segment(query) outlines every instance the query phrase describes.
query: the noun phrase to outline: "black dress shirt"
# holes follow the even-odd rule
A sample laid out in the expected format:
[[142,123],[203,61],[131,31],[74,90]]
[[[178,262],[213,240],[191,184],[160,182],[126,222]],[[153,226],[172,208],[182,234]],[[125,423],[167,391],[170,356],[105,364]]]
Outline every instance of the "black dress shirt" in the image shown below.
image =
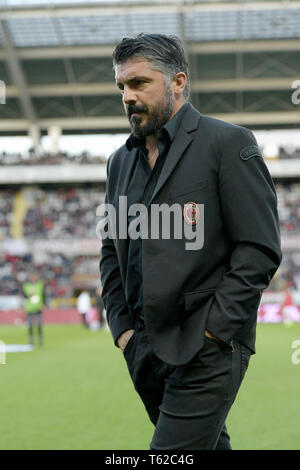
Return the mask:
[[[158,132],[158,146],[159,154],[152,170],[148,163],[147,156],[148,152],[145,146],[145,140],[140,140],[136,138],[131,134],[126,143],[127,148],[130,152],[134,147],[138,148],[132,176],[127,191],[127,198],[128,208],[133,204],[139,203],[147,206],[151,198],[154,191],[172,142],[176,135],[180,123],[187,107],[186,102],[175,115]],[[143,290],[142,267],[142,244],[143,240],[140,237],[135,240],[131,238],[128,239],[128,257],[125,292],[126,300],[129,307],[135,318],[139,317],[143,319]],[[128,226],[138,215],[136,216],[128,216]]]

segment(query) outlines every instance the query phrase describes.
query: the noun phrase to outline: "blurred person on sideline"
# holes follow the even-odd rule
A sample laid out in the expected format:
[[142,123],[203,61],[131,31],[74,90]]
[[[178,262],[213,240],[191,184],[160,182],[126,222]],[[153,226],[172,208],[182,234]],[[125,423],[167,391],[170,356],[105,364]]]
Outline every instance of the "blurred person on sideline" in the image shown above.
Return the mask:
[[82,320],[82,324],[87,328],[89,327],[87,320],[87,315],[90,310],[91,310],[91,299],[90,295],[88,291],[82,291],[80,295],[78,296],[77,301],[77,310],[78,312],[81,316]]
[[101,329],[105,327],[104,306],[103,300],[102,297],[102,288],[100,285],[95,291],[96,307],[98,312],[99,324],[99,328]]
[[28,281],[24,282],[22,287],[24,296],[25,298],[24,309],[26,313],[29,336],[29,343],[34,347],[34,325],[37,325],[39,345],[41,347],[43,344],[43,330],[42,311],[45,304],[45,289],[44,282],[39,279],[39,274],[36,272],[34,272],[29,275]]
[[[231,450],[231,445],[225,422],[248,367],[251,354],[255,354],[255,337],[258,308],[263,290],[268,286],[281,261],[280,239],[275,188],[254,136],[248,129],[200,114],[189,102],[189,72],[182,45],[178,37],[159,34],[141,34],[132,38],[125,38],[116,46],[113,55],[116,83],[120,90],[132,132],[125,144],[113,153],[108,160],[106,202],[114,207],[113,216],[102,218],[100,230],[102,239],[100,271],[103,290],[102,295],[114,343],[122,351],[135,388],[142,400],[155,429],[150,448],[156,450],[188,449],[201,450]],[[158,223],[152,212],[159,205],[162,218],[168,221],[168,238],[161,229],[152,236],[152,226]],[[192,239],[188,228],[203,236],[199,245],[187,248],[187,241]],[[173,207],[173,226],[163,214],[162,207]],[[151,232],[140,231],[136,238],[137,227],[143,223]],[[136,206],[147,208],[142,219]],[[185,232],[177,236],[179,226]]]

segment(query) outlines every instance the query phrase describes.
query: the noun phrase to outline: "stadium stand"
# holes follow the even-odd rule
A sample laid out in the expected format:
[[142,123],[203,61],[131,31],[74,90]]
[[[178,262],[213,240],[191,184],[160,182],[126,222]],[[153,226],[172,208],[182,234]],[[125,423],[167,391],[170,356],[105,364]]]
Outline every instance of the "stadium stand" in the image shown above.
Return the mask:
[[22,285],[28,275],[33,269],[39,273],[40,278],[44,280],[47,306],[55,309],[61,307],[74,307],[76,302],[76,295],[83,288],[95,289],[100,285],[99,272],[99,260],[100,242],[96,234],[96,209],[104,200],[104,192],[95,185],[89,186],[85,184],[59,187],[31,186],[25,186],[12,189],[0,190],[1,217],[0,222],[0,296],[22,296]]
[[78,155],[73,155],[66,152],[59,152],[53,155],[47,152],[41,153],[35,153],[34,151],[30,151],[27,153],[13,153],[15,154],[4,152],[0,153],[0,165],[6,165],[10,166],[21,165],[49,165],[92,164],[105,164],[106,160],[105,156],[97,155],[94,156],[89,154],[88,152],[82,152]]
[[281,232],[283,235],[289,233],[300,233],[300,183],[288,183],[284,185],[282,184],[277,184],[276,188],[278,200],[278,209],[280,218],[280,222]]
[[[73,155],[66,152],[59,152],[55,154],[50,154],[49,152],[37,153],[31,151],[27,153],[10,153],[4,152],[0,153],[0,165],[5,166],[9,166],[24,165],[28,166],[43,165],[67,165],[74,164],[72,165],[85,164],[106,164],[107,158],[103,155],[91,155],[87,152],[82,152],[78,155]],[[278,155],[273,158],[286,159],[300,159],[300,148],[278,147]],[[260,147],[263,154],[264,154],[264,148]]]
[[[18,234],[18,238],[25,238],[30,244],[41,241],[75,240],[96,239],[96,209],[104,200],[104,192],[99,191],[98,186],[86,187],[75,187],[48,188],[42,187],[26,187],[16,190],[5,190],[0,192],[1,217],[0,226],[0,238],[3,242],[12,237],[12,232]],[[49,280],[49,287],[48,292],[50,298],[68,296],[72,294],[69,281],[73,274],[80,274],[89,273],[98,276],[98,258],[92,258],[89,265],[86,258],[79,256],[72,259],[58,253],[53,257],[47,257],[47,261],[36,265],[43,277]],[[281,233],[283,237],[300,234],[300,183],[276,184]],[[1,295],[18,294],[18,281],[23,282],[25,273],[29,271],[29,266],[33,261],[31,256],[25,256],[18,257],[5,253],[2,258],[0,267]],[[288,254],[284,259],[281,267],[282,275],[274,280],[272,286],[275,290],[290,289],[299,289],[300,256]],[[24,203],[26,207],[25,212],[18,210],[18,205],[24,207]],[[17,220],[17,212],[21,213],[18,227]]]
[[279,150],[279,158],[282,159],[287,159],[291,158],[300,159],[300,148],[292,149],[292,150],[282,147],[280,147]]

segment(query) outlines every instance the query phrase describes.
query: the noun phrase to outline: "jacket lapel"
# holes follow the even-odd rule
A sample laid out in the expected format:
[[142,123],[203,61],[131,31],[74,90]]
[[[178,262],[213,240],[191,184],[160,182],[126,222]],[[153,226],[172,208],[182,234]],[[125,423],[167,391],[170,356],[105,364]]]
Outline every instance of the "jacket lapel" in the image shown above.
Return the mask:
[[178,130],[175,138],[173,141],[167,156],[155,189],[151,198],[148,205],[149,206],[155,197],[169,178],[175,168],[181,157],[191,143],[193,139],[192,134],[191,136],[192,131],[197,130],[198,122],[201,116],[199,112],[189,103],[189,106],[188,106]]
[[135,163],[138,151],[138,148],[134,148],[131,152],[127,151],[127,155],[123,158],[122,167],[121,165],[119,180],[119,187],[117,192],[118,196],[127,195],[127,189],[129,184],[133,169],[134,163]]
[[[180,125],[175,138],[172,143],[155,189],[149,203],[149,205],[171,175],[182,155],[193,140],[191,133],[198,128],[198,122],[201,117],[200,113],[190,104],[189,104]],[[126,196],[128,187],[137,155],[138,149],[134,149],[124,157],[120,172],[119,181],[119,187],[117,192],[118,196],[118,200],[115,201],[115,207],[118,220],[119,218],[119,196]],[[124,284],[125,285],[128,251],[128,239],[123,239],[118,237],[116,245],[121,269],[120,269]],[[126,221],[127,219],[128,208],[126,204]]]

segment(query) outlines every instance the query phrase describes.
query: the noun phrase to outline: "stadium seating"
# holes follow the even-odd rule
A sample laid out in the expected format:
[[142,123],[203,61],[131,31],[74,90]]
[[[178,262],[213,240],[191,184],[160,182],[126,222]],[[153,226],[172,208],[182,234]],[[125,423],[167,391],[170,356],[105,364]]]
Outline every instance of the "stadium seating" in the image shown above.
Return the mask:
[[[13,238],[13,230],[29,243],[47,239],[50,243],[61,241],[73,242],[78,245],[81,240],[96,240],[96,210],[99,204],[104,203],[104,192],[96,185],[90,185],[86,187],[82,185],[74,186],[70,188],[65,186],[57,187],[26,187],[16,190],[10,189],[1,190],[0,205],[0,243]],[[51,253],[29,254],[20,254],[2,252],[0,259],[0,295],[17,295],[21,293],[20,288],[31,266],[35,265],[45,280],[48,300],[63,297],[72,297],[75,283],[70,281],[73,275],[92,275],[96,279],[98,274],[99,253],[94,251],[87,256],[82,253],[62,253],[61,249],[55,254],[51,248]],[[300,182],[291,184],[276,184],[281,231],[283,235],[300,235]],[[293,290],[300,290],[300,254],[288,252],[284,255],[281,267],[270,286],[270,290],[280,291],[288,289]]]

